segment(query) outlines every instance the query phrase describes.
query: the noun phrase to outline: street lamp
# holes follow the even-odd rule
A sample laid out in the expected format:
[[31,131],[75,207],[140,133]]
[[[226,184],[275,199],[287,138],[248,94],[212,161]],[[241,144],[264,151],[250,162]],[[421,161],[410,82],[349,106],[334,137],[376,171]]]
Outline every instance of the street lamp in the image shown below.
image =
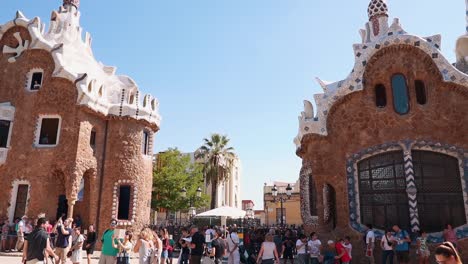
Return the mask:
[[[277,184],[275,184],[272,189],[272,194],[274,203],[275,202],[280,201],[281,211],[281,225],[282,227],[284,223],[283,214],[283,203],[287,200],[291,198],[292,192],[292,188],[290,184],[287,185],[286,189],[286,193],[280,193],[278,197],[278,189],[276,185]],[[285,196],[286,194],[286,198]]]
[[[196,188],[196,192],[195,196],[191,196],[188,198],[189,204],[189,208],[188,213],[190,218],[193,218],[196,214],[196,208],[194,207],[194,203],[196,200],[197,199],[201,198],[202,191],[201,187]],[[187,191],[186,187],[183,187],[180,192],[181,192],[181,194],[182,198],[187,199]]]

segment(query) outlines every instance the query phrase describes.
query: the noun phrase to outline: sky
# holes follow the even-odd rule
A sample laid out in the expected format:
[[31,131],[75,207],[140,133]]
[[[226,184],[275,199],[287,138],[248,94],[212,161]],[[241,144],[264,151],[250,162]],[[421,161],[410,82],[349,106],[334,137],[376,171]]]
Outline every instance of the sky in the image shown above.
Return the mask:
[[[332,81],[341,80],[347,76],[354,64],[352,44],[361,42],[358,30],[365,26],[369,0],[197,0],[140,0],[136,1],[82,0],[80,10],[83,30],[91,33],[95,58],[107,65],[117,66],[117,73],[130,76],[137,82],[141,91],[155,95],[160,102],[161,128],[155,138],[155,152],[176,147],[183,152],[191,152],[197,149],[211,133],[226,134],[242,162],[242,199],[254,200],[255,209],[263,209],[263,184],[275,181],[297,182],[302,161],[295,154],[293,139],[298,133],[298,117],[303,109],[303,99],[313,100],[313,95],[322,92],[314,77]],[[407,32],[421,36],[442,34],[442,52],[453,63],[456,38],[465,33],[465,6],[463,0],[440,1],[432,0],[388,0],[390,21],[397,16]],[[38,17],[48,25],[51,12],[60,6],[61,0],[1,0],[0,24],[13,20],[16,10],[21,10],[27,18]]]

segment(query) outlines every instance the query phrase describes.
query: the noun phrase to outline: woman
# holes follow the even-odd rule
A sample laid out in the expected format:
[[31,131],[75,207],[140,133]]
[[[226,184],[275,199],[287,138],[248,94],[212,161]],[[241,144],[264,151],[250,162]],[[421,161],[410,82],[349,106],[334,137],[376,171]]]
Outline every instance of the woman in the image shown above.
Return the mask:
[[132,234],[130,231],[126,231],[124,240],[122,241],[116,237],[112,240],[112,245],[113,247],[118,249],[119,253],[118,258],[120,258],[119,264],[129,264],[129,255],[133,246],[132,242]]
[[382,254],[382,264],[386,264],[388,259],[390,264],[393,264],[394,252],[393,247],[394,249],[394,244],[395,238],[394,238],[391,230],[389,229],[382,238],[381,242]]
[[443,233],[444,239],[444,241],[449,242],[451,242],[454,247],[456,248],[457,246],[457,238],[456,233],[451,224],[447,224],[445,229]]
[[162,241],[159,237],[157,233],[158,232],[152,231],[153,235],[154,255],[152,258],[153,259],[152,262],[154,264],[162,264],[161,259],[161,257],[163,249]]
[[461,258],[460,257],[457,251],[451,242],[444,242],[444,243],[438,246],[435,251],[435,256],[437,263],[450,264],[462,264]]
[[259,263],[261,257],[262,260],[261,264],[273,264],[276,260],[278,264],[279,262],[279,256],[276,248],[276,244],[273,241],[273,236],[272,234],[268,234],[265,238],[265,242],[262,243],[260,251],[257,257],[257,263]]
[[166,262],[168,258],[168,249],[170,244],[169,243],[169,236],[168,232],[166,228],[161,228],[160,230],[160,234],[162,242],[162,251],[159,253],[160,257],[160,264],[166,264]]
[[93,225],[90,225],[88,228],[88,232],[85,243],[85,248],[87,256],[87,263],[90,264],[91,264],[91,256],[93,255],[95,247],[96,241],[96,233]]
[[134,252],[139,254],[139,264],[151,264],[152,260],[153,250],[154,252],[153,236],[153,232],[148,228],[144,228],[140,233],[139,238],[134,248]]
[[81,231],[79,227],[74,229],[74,238],[72,242],[72,246],[70,249],[73,253],[72,252],[71,260],[73,264],[80,264],[82,259],[82,256],[81,251],[84,242],[84,238],[82,234],[81,236]]
[[428,246],[427,243],[427,234],[425,231],[421,230],[420,233],[420,237],[417,238],[417,254],[419,258],[419,264],[429,264],[430,251]]

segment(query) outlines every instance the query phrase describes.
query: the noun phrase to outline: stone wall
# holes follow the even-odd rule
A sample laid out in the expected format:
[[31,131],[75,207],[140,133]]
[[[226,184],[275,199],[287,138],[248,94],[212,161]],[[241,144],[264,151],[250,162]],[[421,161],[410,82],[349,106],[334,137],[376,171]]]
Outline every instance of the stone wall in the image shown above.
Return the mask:
[[[429,140],[455,146],[462,149],[468,149],[468,88],[449,83],[443,82],[440,74],[431,58],[418,49],[404,45],[399,45],[383,49],[379,52],[368,62],[364,79],[365,85],[364,90],[350,94],[335,104],[328,115],[327,136],[321,136],[314,134],[307,134],[302,140],[302,147],[298,153],[302,159],[312,164],[312,172],[316,185],[318,217],[318,226],[307,226],[308,231],[317,230],[326,237],[335,238],[347,235],[353,236],[357,249],[362,248],[361,235],[350,227],[348,194],[346,173],[346,162],[352,155],[368,148],[390,142],[406,140]],[[391,75],[401,73],[406,76],[409,88],[410,110],[407,115],[400,115],[394,111],[391,87]],[[322,191],[325,184],[330,184],[336,191],[337,228],[333,230],[329,225],[324,223],[324,211]],[[383,108],[377,108],[375,102],[374,86],[378,84],[385,85],[387,97],[387,106]],[[419,105],[416,100],[414,80],[423,80],[426,86],[427,100],[426,105]]]

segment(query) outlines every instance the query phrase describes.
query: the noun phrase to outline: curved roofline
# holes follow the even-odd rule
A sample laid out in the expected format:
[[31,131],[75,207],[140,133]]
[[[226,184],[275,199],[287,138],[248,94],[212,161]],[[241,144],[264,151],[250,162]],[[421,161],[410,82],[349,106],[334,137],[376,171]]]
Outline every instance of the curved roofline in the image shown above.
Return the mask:
[[[18,10],[14,19],[0,26],[0,40],[9,29],[19,26],[27,29],[31,38],[31,42],[24,50],[44,50],[50,53],[53,59],[55,66],[52,77],[64,78],[70,81],[76,86],[78,93],[77,105],[84,106],[98,113],[108,116],[130,117],[136,120],[145,120],[159,129],[161,118],[159,114],[159,103],[156,98],[150,95],[141,96],[145,102],[137,102],[133,104],[129,104],[130,91],[136,90],[136,94],[139,94],[139,89],[134,80],[127,76],[115,75],[115,67],[107,66],[95,60],[91,48],[91,36],[87,33],[84,42],[81,37],[82,30],[78,21],[80,16],[79,11],[66,9],[62,7],[57,11],[53,11],[52,19],[49,32],[45,33],[45,26],[38,17],[31,19],[27,18]],[[3,53],[8,53],[4,49]]]
[[402,29],[398,19],[395,19],[391,26],[371,41],[353,45],[355,57],[355,61],[353,69],[349,75],[344,79],[340,81],[331,83],[327,83],[318,79],[319,84],[323,87],[324,93],[316,94],[314,96],[317,108],[317,112],[315,114],[311,101],[304,100],[304,110],[299,117],[299,128],[298,135],[293,139],[297,149],[301,147],[303,136],[309,134],[314,134],[328,136],[327,125],[327,120],[329,112],[334,104],[347,95],[364,89],[363,83],[363,79],[367,66],[367,62],[379,51],[384,48],[399,45],[409,45],[421,50],[431,57],[441,74],[444,82],[449,82],[465,86],[468,86],[468,75],[460,71],[447,60],[442,54],[440,50],[441,42],[441,36],[437,35],[426,37],[421,37],[409,34]]

